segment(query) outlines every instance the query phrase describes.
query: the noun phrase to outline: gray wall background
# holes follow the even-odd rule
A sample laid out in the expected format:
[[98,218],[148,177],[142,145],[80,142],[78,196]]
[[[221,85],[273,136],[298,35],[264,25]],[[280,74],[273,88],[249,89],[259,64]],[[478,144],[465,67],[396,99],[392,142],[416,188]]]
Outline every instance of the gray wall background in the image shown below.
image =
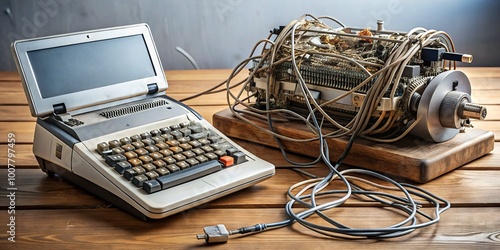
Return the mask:
[[150,25],[163,65],[165,69],[191,69],[192,65],[174,47],[179,46],[191,54],[201,68],[233,68],[239,62],[248,56],[252,47],[258,40],[266,38],[272,28],[286,24],[306,13],[318,16],[325,15],[336,17],[348,26],[367,27],[376,28],[376,19],[384,19],[386,29],[407,31],[417,26],[446,31],[452,36],[458,52],[470,53],[475,57],[472,66],[500,66],[500,52],[499,48],[500,34],[500,0],[386,0],[358,1],[308,0],[255,0],[251,1],[235,0],[129,0],[113,1],[109,0],[0,0],[0,70],[16,70],[10,50],[10,43],[15,40],[92,29],[146,22]]

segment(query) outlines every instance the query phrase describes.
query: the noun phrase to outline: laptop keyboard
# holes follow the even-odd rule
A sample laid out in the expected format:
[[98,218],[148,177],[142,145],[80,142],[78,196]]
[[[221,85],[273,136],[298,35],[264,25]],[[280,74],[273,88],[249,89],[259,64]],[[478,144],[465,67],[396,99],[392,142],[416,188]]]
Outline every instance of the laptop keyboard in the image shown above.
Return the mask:
[[222,138],[215,132],[204,127],[200,123],[189,121],[164,127],[117,139],[97,144],[97,152],[101,154],[108,166],[114,169],[116,173],[129,181],[138,188],[142,188],[147,193],[154,193],[201,177],[247,161],[246,156],[229,142]]

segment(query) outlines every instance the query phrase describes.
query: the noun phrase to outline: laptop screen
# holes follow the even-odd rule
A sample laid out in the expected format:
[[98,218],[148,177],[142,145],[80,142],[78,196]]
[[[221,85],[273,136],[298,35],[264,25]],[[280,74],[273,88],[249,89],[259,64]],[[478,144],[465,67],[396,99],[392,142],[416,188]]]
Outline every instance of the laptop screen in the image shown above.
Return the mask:
[[47,98],[61,95],[105,86],[122,82],[131,81],[156,75],[143,39],[141,35],[133,35],[135,36],[124,37],[93,42],[32,51],[28,51],[28,57],[36,78],[42,98]]
[[109,103],[117,101],[125,101],[131,98],[146,98],[150,91],[150,86],[156,85],[157,93],[161,93],[167,89],[168,85],[149,28],[146,24],[141,24],[81,32],[17,41],[12,44],[14,56],[23,80],[23,85],[29,102],[32,115],[38,117],[52,114],[55,108],[64,105],[67,112]]

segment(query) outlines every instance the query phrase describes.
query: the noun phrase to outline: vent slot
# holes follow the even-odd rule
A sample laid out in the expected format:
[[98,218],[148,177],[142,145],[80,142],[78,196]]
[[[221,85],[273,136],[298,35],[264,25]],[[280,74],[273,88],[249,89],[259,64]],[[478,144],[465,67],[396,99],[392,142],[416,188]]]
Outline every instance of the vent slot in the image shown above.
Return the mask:
[[99,115],[103,116],[109,119],[130,114],[139,112],[154,108],[161,106],[167,105],[169,103],[165,100],[154,100],[156,101],[152,101],[133,105],[125,107],[114,109],[106,110],[99,113]]

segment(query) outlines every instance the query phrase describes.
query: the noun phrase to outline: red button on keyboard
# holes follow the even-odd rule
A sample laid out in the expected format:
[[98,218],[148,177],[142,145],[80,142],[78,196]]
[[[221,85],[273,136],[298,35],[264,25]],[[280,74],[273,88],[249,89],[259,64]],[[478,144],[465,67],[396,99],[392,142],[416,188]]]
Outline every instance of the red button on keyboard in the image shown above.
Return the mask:
[[218,159],[223,163],[223,164],[225,167],[229,167],[233,165],[234,165],[234,159],[232,157],[228,156],[223,156]]

